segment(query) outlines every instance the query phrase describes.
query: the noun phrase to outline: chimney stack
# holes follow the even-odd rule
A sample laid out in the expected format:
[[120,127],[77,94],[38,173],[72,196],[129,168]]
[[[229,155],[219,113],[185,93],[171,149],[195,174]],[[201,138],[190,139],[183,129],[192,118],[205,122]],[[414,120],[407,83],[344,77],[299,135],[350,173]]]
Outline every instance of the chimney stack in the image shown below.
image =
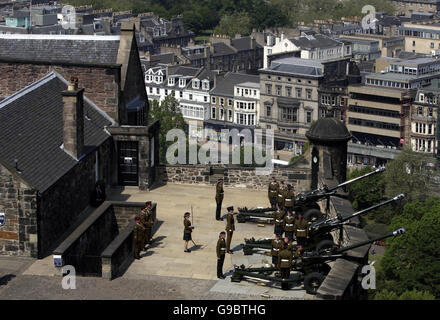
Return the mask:
[[64,150],[77,160],[79,160],[83,154],[84,148],[84,122],[83,97],[84,89],[78,89],[78,77],[71,77],[67,90],[62,92],[63,106],[63,142]]

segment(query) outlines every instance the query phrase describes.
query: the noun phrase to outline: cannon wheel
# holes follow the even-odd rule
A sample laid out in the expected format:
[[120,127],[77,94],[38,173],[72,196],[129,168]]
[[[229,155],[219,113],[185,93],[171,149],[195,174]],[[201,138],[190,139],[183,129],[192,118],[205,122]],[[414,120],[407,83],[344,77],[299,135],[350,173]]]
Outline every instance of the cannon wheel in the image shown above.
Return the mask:
[[321,273],[317,272],[313,272],[305,276],[304,281],[304,286],[308,294],[316,294],[318,289],[322,283],[324,279],[324,277]]
[[322,240],[317,244],[316,249],[318,251],[329,249],[335,248],[336,246],[332,240]]
[[244,255],[252,255],[253,253],[253,249],[251,247],[243,246],[243,251]]
[[323,219],[323,216],[320,210],[316,209],[308,209],[304,214],[304,218],[308,221],[315,221]]

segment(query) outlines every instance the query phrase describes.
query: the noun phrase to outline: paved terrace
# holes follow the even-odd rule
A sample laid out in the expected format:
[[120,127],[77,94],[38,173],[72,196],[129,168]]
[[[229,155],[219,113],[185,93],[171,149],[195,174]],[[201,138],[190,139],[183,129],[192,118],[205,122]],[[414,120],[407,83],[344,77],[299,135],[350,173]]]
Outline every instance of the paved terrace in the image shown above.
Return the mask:
[[[109,195],[110,200],[141,202],[148,200],[158,203],[157,214],[159,227],[153,236],[154,242],[147,251],[141,253],[142,259],[134,261],[123,276],[112,281],[102,279],[82,278],[77,281],[88,288],[87,292],[81,294],[81,298],[99,299],[100,295],[91,294],[99,287],[107,300],[113,287],[120,288],[127,286],[127,291],[118,288],[119,298],[171,299],[175,296],[185,299],[207,298],[211,299],[231,297],[240,298],[260,298],[265,295],[275,299],[299,299],[310,298],[300,286],[284,292],[277,286],[269,283],[265,285],[243,281],[239,283],[231,283],[230,276],[234,264],[241,264],[259,266],[271,261],[270,257],[263,254],[255,254],[251,256],[244,256],[242,251],[237,251],[232,255],[225,256],[224,272],[228,277],[224,280],[218,280],[216,276],[216,245],[219,232],[225,229],[225,221],[215,221],[215,186],[179,185],[170,184],[148,192],[142,192],[133,187],[122,190],[112,190]],[[267,191],[225,187],[225,197],[223,203],[222,213],[226,213],[226,207],[231,205],[235,207],[246,206],[251,207],[268,205]],[[17,278],[16,283],[24,288],[31,279],[44,283],[45,287],[50,287],[49,283],[61,282],[53,277],[52,256],[45,259],[36,261],[22,274],[30,278],[21,282]],[[272,237],[273,225],[260,226],[256,223],[247,222],[242,224],[236,223],[236,229],[231,244],[232,248],[239,249],[245,238],[253,237],[258,238]],[[184,253],[183,228],[183,213],[191,210],[192,205],[195,229],[193,233],[193,239],[197,244],[190,253]],[[192,283],[192,289],[185,294],[178,289],[171,291],[164,290],[165,294],[151,295],[149,287],[158,285],[163,280],[164,289],[168,286],[190,288],[183,283]],[[133,287],[133,283],[149,283],[140,288]],[[58,298],[67,298],[64,291]],[[10,297],[16,297],[17,292],[13,291]],[[34,276],[44,276],[37,280]]]

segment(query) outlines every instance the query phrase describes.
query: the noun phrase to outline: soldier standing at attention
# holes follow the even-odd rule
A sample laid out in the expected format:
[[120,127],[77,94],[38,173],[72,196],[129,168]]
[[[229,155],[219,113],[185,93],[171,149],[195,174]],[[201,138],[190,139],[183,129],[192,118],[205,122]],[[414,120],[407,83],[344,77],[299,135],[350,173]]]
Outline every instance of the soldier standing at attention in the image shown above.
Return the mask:
[[225,232],[221,232],[219,236],[219,240],[218,240],[216,249],[217,255],[217,277],[220,279],[225,279],[225,277],[223,274],[222,270],[225,257],[226,246],[225,237]]
[[285,236],[288,237],[289,241],[293,241],[293,235],[295,230],[294,227],[295,218],[292,214],[292,211],[289,209],[287,209],[287,216],[284,217],[284,226]]
[[272,177],[272,181],[269,184],[268,191],[268,195],[271,207],[274,208],[276,208],[277,200],[279,185],[276,181],[275,177]]
[[191,221],[189,220],[190,214],[191,213],[187,212],[184,215],[184,231],[183,240],[185,241],[184,252],[190,253],[191,252],[188,248],[188,242],[192,240],[192,238],[191,234],[194,228],[195,227],[191,226]]
[[152,232],[152,228],[154,223],[153,220],[153,214],[151,209],[152,205],[152,201],[147,201],[144,209],[142,209],[140,216],[140,221],[146,231],[145,236],[145,240],[144,247],[146,246],[145,245],[150,243]]
[[288,247],[288,250],[293,250],[293,246],[292,243],[286,235],[284,238],[284,245],[285,243]]
[[[292,250],[289,250],[287,244],[284,244],[284,248],[280,252],[278,258],[278,265],[280,269],[281,277],[284,281],[284,279],[289,279],[290,277],[290,271],[292,266],[293,254]],[[284,290],[288,290],[289,286],[288,282],[282,282],[282,289]]]
[[275,211],[274,216],[274,234],[278,235],[281,237],[284,231],[283,229],[284,223],[284,219],[285,213],[283,209],[282,210],[279,203],[277,203],[277,211]]
[[293,210],[295,196],[293,187],[289,184],[285,193],[284,201],[284,205],[285,209],[288,209]]
[[140,253],[144,245],[145,229],[142,225],[140,221],[140,217],[135,217],[135,222],[136,222],[133,229],[133,248],[134,258],[136,259],[140,259]]
[[272,262],[276,268],[278,265],[278,257],[279,253],[284,247],[283,241],[281,239],[280,241],[280,236],[281,235],[277,234],[275,235],[275,239],[273,239],[271,244],[272,244],[271,254],[272,258]]
[[216,198],[215,196],[216,202],[216,220],[222,220],[221,216],[220,218],[222,202],[224,197],[223,183],[223,179],[219,179],[216,186]]
[[226,249],[227,253],[231,254],[233,253],[230,249],[231,242],[233,233],[234,230],[235,232],[235,220],[233,214],[233,210],[234,210],[233,206],[231,206],[227,208],[228,212],[226,216],[226,222],[227,220],[226,229],[227,238],[226,243]]
[[298,212],[298,216],[299,217],[295,218],[294,227],[295,231],[295,236],[297,240],[297,244],[303,246],[305,246],[308,238],[309,238],[309,225],[307,220],[303,218],[302,210]]
[[284,181],[281,181],[278,189],[277,202],[282,210],[284,207],[284,197],[286,190],[286,188],[284,184]]

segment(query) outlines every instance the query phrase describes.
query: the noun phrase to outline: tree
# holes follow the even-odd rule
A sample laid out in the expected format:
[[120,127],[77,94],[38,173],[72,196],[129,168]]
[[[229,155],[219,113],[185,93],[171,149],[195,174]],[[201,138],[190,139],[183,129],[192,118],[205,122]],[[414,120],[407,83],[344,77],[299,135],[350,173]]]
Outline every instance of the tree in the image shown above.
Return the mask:
[[178,101],[174,97],[174,90],[172,93],[165,98],[163,102],[159,106],[159,104],[155,99],[151,104],[149,115],[149,122],[151,122],[160,119],[159,146],[159,159],[162,164],[166,163],[166,152],[169,146],[175,143],[171,141],[167,142],[166,139],[167,132],[172,129],[180,129],[187,132],[187,126],[180,111],[178,107]]
[[374,296],[374,300],[435,300],[435,296],[426,291],[408,290],[402,293],[402,295],[398,296],[395,292],[389,291],[385,289]]
[[387,249],[380,263],[381,267],[377,273],[378,279],[377,283],[379,291],[386,290],[394,292],[400,296],[406,291],[411,290],[426,291],[440,299],[440,239],[438,235],[440,234],[440,200],[436,198],[430,198],[422,202],[416,201],[406,204],[402,214],[394,217],[392,221],[391,228],[396,229],[400,227],[406,228],[407,232],[402,236],[387,240]]
[[234,37],[237,33],[243,35],[249,35],[251,31],[249,15],[245,12],[238,12],[231,14],[227,14],[222,17],[218,26],[214,30],[214,34],[223,35],[227,35],[230,37]]
[[404,148],[400,154],[392,161],[387,165],[387,169],[385,173],[386,186],[385,188],[387,196],[394,196],[395,194],[404,193],[408,201],[425,198],[429,196],[429,192],[428,188],[431,178],[432,171],[425,166],[428,161],[427,155],[415,152],[408,148]]

